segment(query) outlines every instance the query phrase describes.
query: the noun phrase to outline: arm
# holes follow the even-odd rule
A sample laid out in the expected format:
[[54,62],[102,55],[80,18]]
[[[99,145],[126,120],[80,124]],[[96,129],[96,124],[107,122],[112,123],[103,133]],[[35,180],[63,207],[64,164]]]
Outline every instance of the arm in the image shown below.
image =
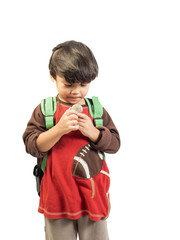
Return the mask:
[[44,118],[41,112],[41,105],[39,104],[35,109],[33,112],[31,117],[28,123],[27,122],[27,126],[23,135],[23,140],[26,148],[26,152],[30,154],[35,157],[40,158],[46,155],[48,153],[46,152],[40,152],[38,148],[37,147],[36,141],[39,135],[44,132],[46,131],[45,123]]
[[30,153],[32,156],[40,158],[46,155],[47,153],[56,143],[63,135],[71,131],[77,130],[79,126],[77,124],[77,115],[75,111],[71,110],[70,109],[65,112],[59,122],[52,128],[47,131],[45,126],[45,122],[44,117],[41,111],[41,107],[39,104],[34,111],[27,125],[27,127],[23,135],[23,140],[25,144],[27,153]]
[[120,136],[118,131],[113,121],[107,111],[103,108],[103,117],[102,115],[103,121],[103,127],[98,127],[98,130],[99,128],[101,134],[99,139],[97,143],[95,143],[91,142],[92,147],[98,150],[103,151],[107,153],[115,153],[119,150],[120,146]]
[[96,128],[92,123],[92,122],[89,117],[83,114],[78,114],[79,118],[79,129],[82,133],[83,135],[87,136],[90,140],[91,145],[94,149],[102,151],[109,153],[115,153],[119,150],[120,146],[120,137],[118,131],[111,118],[107,111],[103,108],[103,117],[102,115],[103,121],[103,127],[100,127]]

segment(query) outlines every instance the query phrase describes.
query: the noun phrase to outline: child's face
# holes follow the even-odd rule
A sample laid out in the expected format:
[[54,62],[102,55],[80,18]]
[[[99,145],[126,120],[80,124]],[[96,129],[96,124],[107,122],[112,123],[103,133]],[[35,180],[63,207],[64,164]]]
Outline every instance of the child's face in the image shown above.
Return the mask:
[[74,104],[83,104],[85,103],[84,98],[86,96],[89,89],[90,83],[85,83],[83,84],[79,83],[75,83],[71,84],[66,81],[64,77],[61,77],[57,75],[56,78],[56,83],[57,89],[59,93],[59,98],[64,102]]

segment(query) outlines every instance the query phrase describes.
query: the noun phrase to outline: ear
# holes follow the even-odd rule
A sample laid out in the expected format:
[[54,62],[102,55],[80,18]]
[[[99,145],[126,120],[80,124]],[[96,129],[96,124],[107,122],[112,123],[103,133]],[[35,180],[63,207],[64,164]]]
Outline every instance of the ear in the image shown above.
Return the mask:
[[52,77],[51,73],[50,75],[51,81],[53,82],[57,81]]

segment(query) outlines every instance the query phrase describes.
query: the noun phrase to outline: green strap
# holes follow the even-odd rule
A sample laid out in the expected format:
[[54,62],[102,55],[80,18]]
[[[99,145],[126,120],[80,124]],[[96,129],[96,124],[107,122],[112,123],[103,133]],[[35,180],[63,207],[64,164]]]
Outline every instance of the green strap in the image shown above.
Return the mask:
[[98,99],[98,97],[93,96],[92,99],[92,103],[94,104],[91,104],[90,100],[86,98],[85,99],[87,103],[90,113],[94,121],[94,123],[96,127],[101,126],[103,126],[103,121],[102,117],[103,113],[103,108],[101,104]]
[[[45,121],[46,129],[49,129],[53,127],[54,125],[54,115],[56,111],[57,107],[56,101],[56,97],[50,97],[48,98],[47,98],[41,101],[41,110],[45,118]],[[47,155],[45,155],[42,161],[41,168],[44,173],[45,169],[47,162]]]
[[93,109],[93,107],[89,100],[90,99],[85,98],[86,102],[88,106],[89,111],[92,117],[93,119],[94,117],[94,115],[92,107]]
[[103,110],[102,106],[99,101],[98,97],[93,96],[92,98],[94,109],[94,118],[101,118],[103,114]]
[[103,108],[101,104],[98,99],[98,97],[93,96],[92,99],[92,105],[89,99],[85,98],[86,101],[91,115],[94,121],[94,123],[96,127],[101,126],[103,126],[103,121],[102,117],[103,113]]
[[[102,117],[103,113],[103,108],[101,104],[98,99],[98,97],[93,96],[92,99],[92,104],[89,99],[85,98],[86,101],[88,106],[89,111],[94,121],[94,123],[96,127],[101,126],[103,126],[103,121]],[[104,152],[102,152],[104,159],[106,158]]]
[[102,117],[103,113],[103,108],[99,101],[98,97],[93,96],[92,99],[93,104],[94,108],[93,111],[94,109],[94,117],[93,115],[94,122],[96,127],[101,126],[103,126],[103,121]]
[[48,98],[47,98],[41,101],[41,110],[45,118],[46,129],[49,129],[54,126],[54,115],[56,111],[57,106],[56,103],[56,97],[50,97]]
[[46,167],[47,161],[47,155],[45,155],[42,161],[41,168],[41,169],[44,173]]

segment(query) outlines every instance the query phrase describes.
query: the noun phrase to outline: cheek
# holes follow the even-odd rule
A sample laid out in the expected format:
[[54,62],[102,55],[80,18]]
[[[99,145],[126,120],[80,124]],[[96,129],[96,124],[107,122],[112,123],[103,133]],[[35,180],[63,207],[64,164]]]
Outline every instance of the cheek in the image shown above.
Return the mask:
[[87,92],[87,90],[82,90],[81,93],[82,96],[86,96]]
[[65,89],[63,85],[59,84],[57,84],[57,89],[59,93],[59,94],[64,95],[65,95],[69,92],[68,91],[66,88]]
[[82,93],[84,96],[88,93],[89,87],[84,89],[83,88]]

